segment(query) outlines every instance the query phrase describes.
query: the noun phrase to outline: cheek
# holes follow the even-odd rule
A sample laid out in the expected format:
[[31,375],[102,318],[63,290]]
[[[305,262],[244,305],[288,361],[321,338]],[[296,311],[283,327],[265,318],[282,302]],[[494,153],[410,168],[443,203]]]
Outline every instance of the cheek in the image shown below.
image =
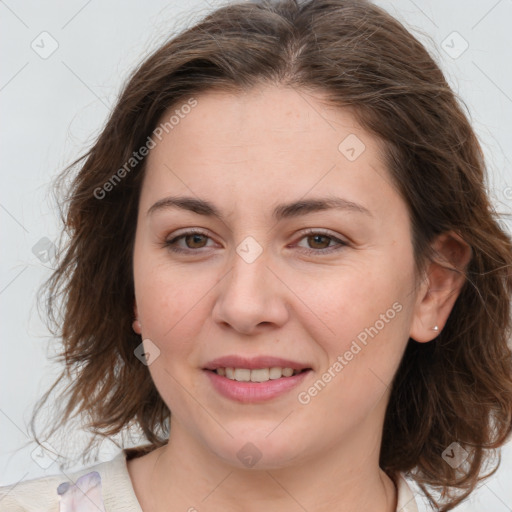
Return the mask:
[[320,312],[319,316],[322,322],[313,319],[309,325],[313,338],[321,345],[326,357],[325,366],[321,371],[330,373],[326,378],[338,383],[333,386],[334,393],[343,395],[343,401],[356,407],[362,390],[369,393],[369,397],[381,396],[391,381],[398,365],[408,338],[408,326],[411,295],[409,290],[411,279],[403,266],[401,274],[396,270],[396,266],[387,265],[380,259],[380,265],[374,264],[359,270],[353,268],[334,274],[333,278],[320,284],[309,283],[308,299],[317,299],[309,303],[311,310]]
[[388,316],[392,320],[397,316],[392,308],[394,303],[401,300],[401,283],[397,282],[398,277],[373,266],[368,265],[363,268],[341,268],[334,271],[323,279],[314,279],[303,283],[301,294],[304,298],[304,302],[322,321],[326,329],[337,343],[355,338],[364,329],[373,325],[378,321],[381,327],[380,316],[389,310]]
[[216,281],[209,280],[206,275],[199,279],[195,276],[164,263],[151,262],[149,258],[144,265],[139,266],[135,273],[137,306],[143,328],[142,333],[144,339],[148,338],[158,347],[159,355],[148,368],[157,389],[167,406],[179,416],[195,406],[183,389],[191,390],[197,368],[194,367],[195,356],[201,347],[196,343],[201,337],[201,331],[207,310],[211,310],[207,293],[214,285]]
[[140,318],[147,331],[144,335],[151,335],[163,342],[175,332],[180,332],[198,325],[200,322],[191,322],[197,316],[197,312],[208,299],[208,291],[213,289],[216,283],[214,276],[207,272],[199,276],[182,267],[172,266],[167,263],[148,259],[136,268],[134,273],[137,305]]
[[353,293],[339,294],[325,305],[329,312],[329,326],[335,333],[314,338],[321,341],[326,360],[309,389],[301,389],[300,404],[310,401],[312,406],[305,411],[313,421],[318,411],[328,410],[334,436],[336,429],[359,425],[379,403],[383,405],[402,356],[408,338],[406,330],[407,318],[407,311],[396,288],[387,286],[386,282],[373,281],[373,286],[365,286],[354,289]]

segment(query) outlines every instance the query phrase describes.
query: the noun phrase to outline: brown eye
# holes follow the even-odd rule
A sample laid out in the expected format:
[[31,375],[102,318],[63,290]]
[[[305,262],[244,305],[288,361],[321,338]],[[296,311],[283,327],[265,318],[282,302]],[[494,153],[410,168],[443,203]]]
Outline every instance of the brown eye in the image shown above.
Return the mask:
[[320,234],[315,234],[317,235],[311,235],[307,237],[310,247],[316,249],[324,249],[328,247],[329,247],[330,241],[332,237]]
[[197,248],[201,248],[205,246],[207,241],[207,237],[205,235],[199,234],[195,233],[197,234],[186,235],[184,238],[187,247],[193,249]]
[[212,244],[208,245],[208,241],[213,241],[207,234],[197,231],[189,231],[165,241],[163,245],[170,250],[177,253],[199,254],[202,253],[201,249],[209,249]]
[[312,229],[303,234],[303,235],[299,242],[298,247],[300,247],[302,252],[312,255],[327,255],[343,249],[350,245],[349,243],[329,233],[325,233],[321,231],[317,231]]

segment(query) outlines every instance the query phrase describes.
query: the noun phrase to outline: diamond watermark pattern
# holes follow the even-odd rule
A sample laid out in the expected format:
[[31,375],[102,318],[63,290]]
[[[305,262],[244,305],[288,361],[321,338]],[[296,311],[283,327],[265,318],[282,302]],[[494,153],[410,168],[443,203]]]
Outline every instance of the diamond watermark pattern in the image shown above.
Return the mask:
[[237,246],[236,251],[242,259],[248,263],[252,263],[260,256],[263,251],[263,249],[259,243],[251,236],[248,236]]
[[453,31],[442,41],[441,46],[446,53],[453,59],[458,59],[469,47],[469,43],[464,39],[462,35],[456,31]]
[[459,467],[468,457],[468,453],[458,442],[453,442],[444,450],[442,454],[442,458],[453,468]]
[[134,351],[134,355],[145,365],[148,366],[152,364],[160,355],[160,350],[155,343],[154,343],[148,338],[144,339],[142,343],[138,345]]
[[261,459],[262,455],[261,451],[252,443],[248,441],[237,453],[237,458],[247,467],[251,468]]
[[366,147],[362,140],[354,134],[350,134],[339,144],[338,149],[349,161],[353,162],[365,151]]
[[31,43],[31,48],[43,59],[47,59],[58,49],[59,45],[56,39],[52,35],[45,31],[42,31]]
[[38,446],[30,453],[31,457],[42,469],[46,469],[50,467],[57,459],[56,451],[50,444],[46,442],[42,442],[42,446]]
[[55,259],[56,251],[56,247],[54,243],[46,237],[42,237],[32,248],[32,253],[43,263],[49,263]]

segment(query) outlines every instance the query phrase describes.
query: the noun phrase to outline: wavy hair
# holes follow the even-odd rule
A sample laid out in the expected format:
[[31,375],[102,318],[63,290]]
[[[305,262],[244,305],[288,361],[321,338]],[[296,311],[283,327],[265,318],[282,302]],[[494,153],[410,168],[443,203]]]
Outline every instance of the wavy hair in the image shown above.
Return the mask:
[[[164,113],[206,90],[245,91],[264,83],[323,93],[334,107],[350,108],[363,128],[384,141],[386,167],[409,209],[416,266],[420,272],[433,257],[429,246],[436,235],[453,230],[472,248],[472,258],[465,272],[465,282],[442,333],[431,343],[418,343],[410,338],[393,383],[384,423],[380,465],[390,476],[399,470],[414,479],[438,510],[449,511],[470,494],[478,482],[495,471],[499,463],[484,471],[512,431],[512,362],[509,342],[511,331],[512,243],[489,200],[483,151],[459,100],[430,53],[399,21],[367,0],[285,0],[273,2],[231,3],[212,12],[162,45],[131,73],[103,129],[90,149],[61,173],[56,184],[66,192],[60,203],[64,230],[59,246],[57,267],[43,287],[47,324],[62,345],[59,357],[65,368],[34,409],[31,426],[36,442],[35,418],[61,382],[68,382],[57,399],[64,412],[51,418],[49,436],[75,417],[87,418],[86,429],[93,437],[91,444],[135,426],[154,449],[167,443],[170,412],[156,390],[148,370],[133,354],[142,339],[132,331],[134,292],[132,259],[139,195],[147,159],[139,155]],[[443,461],[442,452],[454,441],[469,453],[465,463],[455,468]]]

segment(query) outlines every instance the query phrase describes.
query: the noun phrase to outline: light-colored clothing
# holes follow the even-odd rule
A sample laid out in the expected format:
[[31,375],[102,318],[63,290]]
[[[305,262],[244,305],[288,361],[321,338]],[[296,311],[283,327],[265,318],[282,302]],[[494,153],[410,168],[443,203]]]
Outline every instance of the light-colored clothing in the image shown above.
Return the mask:
[[[132,449],[122,451],[110,461],[97,464],[65,476],[61,474],[22,482],[8,486],[0,487],[0,512],[143,512],[135,494],[127,466],[127,458],[131,458],[133,453]],[[398,503],[397,512],[419,512],[412,491],[403,477],[399,476],[397,483],[398,493]]]

